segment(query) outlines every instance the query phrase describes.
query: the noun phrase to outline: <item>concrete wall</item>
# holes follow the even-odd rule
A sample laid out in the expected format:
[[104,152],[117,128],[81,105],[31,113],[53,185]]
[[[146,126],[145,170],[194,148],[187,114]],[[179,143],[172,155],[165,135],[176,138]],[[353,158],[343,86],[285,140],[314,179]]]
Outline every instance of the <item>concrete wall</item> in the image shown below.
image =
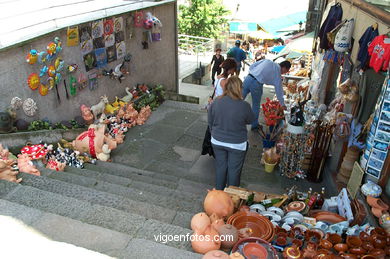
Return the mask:
[[340,2],[342,6],[343,10],[343,15],[342,19],[348,19],[355,18],[355,27],[352,36],[355,40],[355,41],[351,55],[351,58],[355,65],[357,64],[357,55],[359,48],[359,44],[358,42],[361,37],[367,28],[375,23],[378,23],[378,28],[379,34],[384,34],[388,32],[388,27],[385,23],[353,5],[350,4],[349,0],[342,0],[338,2]]
[[[114,101],[115,96],[124,96],[126,86],[132,87],[139,83],[145,83],[149,85],[163,84],[169,91],[177,92],[177,66],[176,43],[176,23],[175,2],[143,10],[150,11],[161,20],[163,26],[162,30],[161,41],[149,43],[149,49],[143,49],[141,44],[143,40],[142,33],[145,29],[139,28],[134,28],[133,38],[129,39],[128,26],[125,27],[125,36],[126,50],[133,56],[130,65],[130,73],[122,83],[107,77],[98,78],[98,88],[91,92],[87,87],[81,91],[74,97],[66,98],[63,81],[58,87],[62,103],[58,103],[55,88],[45,96],[40,96],[38,90],[32,91],[27,84],[27,78],[29,74],[34,72],[39,74],[39,70],[42,65],[37,64],[31,65],[26,63],[25,58],[31,49],[44,50],[47,44],[57,36],[63,41],[63,49],[60,55],[67,64],[78,64],[79,68],[75,76],[77,77],[80,71],[87,75],[93,71],[86,72],[79,47],[66,47],[66,28],[38,38],[26,44],[0,52],[0,111],[7,108],[12,98],[17,96],[23,99],[32,98],[37,102],[39,111],[34,117],[27,117],[22,110],[17,111],[17,116],[28,121],[46,118],[55,122],[72,119],[80,113],[79,108],[82,103],[90,106],[96,104],[102,95],[107,95],[110,101]],[[122,61],[109,62],[107,68],[113,68]],[[130,13],[126,13],[119,16],[130,19]],[[68,77],[64,75],[67,81]]]

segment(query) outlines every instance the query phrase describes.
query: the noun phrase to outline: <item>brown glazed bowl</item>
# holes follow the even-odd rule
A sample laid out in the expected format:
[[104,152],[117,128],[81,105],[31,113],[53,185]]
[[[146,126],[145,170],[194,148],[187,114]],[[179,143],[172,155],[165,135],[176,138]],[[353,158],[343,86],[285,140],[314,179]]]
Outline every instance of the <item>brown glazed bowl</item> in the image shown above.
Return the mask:
[[320,239],[321,241],[321,236],[318,232],[310,230],[307,230],[305,233],[305,237],[306,241],[310,241],[312,242],[319,243]]
[[328,234],[327,238],[326,239],[330,241],[333,245],[334,244],[342,243],[342,237],[339,235],[335,233],[331,233],[333,234]]
[[320,242],[320,247],[324,248],[325,249],[330,250],[333,246],[333,244],[329,241],[325,239],[322,239]]
[[292,242],[292,244],[298,246],[296,247],[301,248],[303,245],[303,241],[298,239],[293,239]]
[[360,258],[362,259],[378,259],[374,256],[370,255],[365,255]]
[[281,236],[276,239],[276,244],[279,246],[285,246],[287,244],[287,240],[286,237]]
[[339,253],[346,252],[348,249],[348,245],[344,243],[339,243],[335,245],[334,246],[333,248]]
[[343,257],[345,259],[357,259],[358,257],[356,255],[352,254],[347,254],[343,253],[342,255],[341,253],[341,257]]
[[382,249],[386,247],[387,241],[386,243],[386,238],[384,236],[376,234],[375,234],[371,236],[371,242],[374,246],[376,248]]
[[387,236],[387,232],[382,228],[376,227],[378,228],[374,228],[370,233],[371,237],[373,234],[377,234],[385,237]]
[[364,232],[360,232],[359,236],[362,241],[365,242],[370,241],[370,235],[368,233]]
[[385,259],[386,255],[386,252],[384,250],[380,249],[374,249],[370,251],[369,254],[370,255],[374,256],[378,259]]
[[354,248],[350,248],[349,251],[350,253],[358,255],[363,255],[367,253],[367,251],[361,247],[352,247]]
[[347,245],[351,248],[360,247],[361,247],[362,243],[362,242],[359,237],[355,236],[348,236],[346,240]]
[[370,251],[374,249],[375,248],[373,244],[369,242],[363,242],[362,244],[362,248],[368,251]]

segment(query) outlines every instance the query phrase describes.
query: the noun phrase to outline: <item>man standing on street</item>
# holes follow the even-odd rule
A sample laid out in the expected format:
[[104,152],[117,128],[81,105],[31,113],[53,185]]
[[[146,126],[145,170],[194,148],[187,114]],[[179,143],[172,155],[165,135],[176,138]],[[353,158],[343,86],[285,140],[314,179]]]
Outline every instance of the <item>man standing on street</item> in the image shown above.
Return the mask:
[[241,64],[243,63],[246,58],[246,54],[244,50],[240,48],[241,43],[240,40],[236,40],[235,45],[236,46],[232,48],[227,52],[228,57],[230,57],[234,58],[237,64],[236,71],[236,75],[239,76],[241,68]]
[[281,105],[285,108],[284,100],[284,96],[282,84],[282,80],[281,75],[287,73],[291,67],[291,63],[288,61],[284,61],[279,64],[267,59],[263,59],[252,64],[249,69],[249,74],[245,79],[243,85],[243,98],[244,100],[250,91],[252,98],[252,109],[254,114],[256,118],[253,122],[251,127],[253,131],[254,130],[258,129],[259,125],[258,123],[260,104],[263,91],[263,85],[265,84],[274,86],[276,95]]

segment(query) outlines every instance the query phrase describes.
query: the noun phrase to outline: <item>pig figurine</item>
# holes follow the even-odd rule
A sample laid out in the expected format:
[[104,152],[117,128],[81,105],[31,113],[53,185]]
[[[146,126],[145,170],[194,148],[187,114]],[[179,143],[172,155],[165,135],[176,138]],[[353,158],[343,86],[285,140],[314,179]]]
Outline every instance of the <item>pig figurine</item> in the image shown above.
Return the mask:
[[18,157],[17,161],[19,170],[21,172],[27,173],[39,176],[41,175],[39,171],[33,164],[30,157],[26,154],[19,154]]
[[20,183],[22,180],[22,178],[17,179],[17,177],[18,171],[12,168],[12,165],[16,162],[12,160],[0,160],[0,179],[2,180],[6,180],[12,182]]

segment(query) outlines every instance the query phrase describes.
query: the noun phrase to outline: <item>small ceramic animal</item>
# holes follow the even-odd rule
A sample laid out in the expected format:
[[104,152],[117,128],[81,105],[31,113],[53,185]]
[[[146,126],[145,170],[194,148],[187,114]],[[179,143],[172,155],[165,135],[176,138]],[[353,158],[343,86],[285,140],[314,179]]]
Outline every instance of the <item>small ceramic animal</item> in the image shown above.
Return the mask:
[[96,120],[99,114],[103,114],[105,109],[106,104],[110,103],[109,102],[107,96],[101,96],[101,99],[99,103],[95,105],[92,106],[91,109],[92,112],[95,117]]
[[102,161],[108,161],[110,159],[110,155],[111,149],[110,150],[108,144],[104,144],[102,147],[102,152],[97,154],[97,159],[98,159]]
[[40,176],[40,172],[39,171],[33,164],[30,157],[26,154],[19,154],[18,157],[17,161],[19,170],[21,172],[27,173],[35,175]]
[[126,87],[125,90],[127,94],[127,95],[124,96],[120,99],[123,101],[127,103],[131,101],[133,99],[133,95],[130,91],[130,88],[128,87]]

